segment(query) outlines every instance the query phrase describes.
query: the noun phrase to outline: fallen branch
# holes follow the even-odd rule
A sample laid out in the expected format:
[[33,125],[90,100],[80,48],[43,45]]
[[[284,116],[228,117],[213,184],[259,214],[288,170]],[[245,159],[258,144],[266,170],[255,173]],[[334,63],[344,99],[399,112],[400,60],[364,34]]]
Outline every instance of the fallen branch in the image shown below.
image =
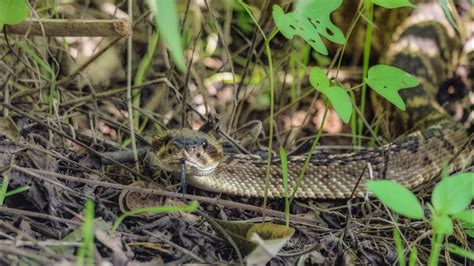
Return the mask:
[[28,19],[18,24],[12,25],[5,25],[7,34],[27,35],[34,36],[54,37],[73,36],[96,37],[102,36],[103,37],[121,37],[130,35],[132,31],[132,27],[127,19],[101,20],[57,19]]

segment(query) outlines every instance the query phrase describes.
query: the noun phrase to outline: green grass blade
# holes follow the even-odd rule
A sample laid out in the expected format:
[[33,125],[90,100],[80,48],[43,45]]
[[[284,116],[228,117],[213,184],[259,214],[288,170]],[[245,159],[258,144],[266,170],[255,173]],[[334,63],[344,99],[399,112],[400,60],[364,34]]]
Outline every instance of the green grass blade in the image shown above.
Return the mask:
[[474,252],[467,250],[464,249],[454,244],[450,243],[448,245],[448,251],[455,254],[466,258],[470,260],[474,260]]
[[190,204],[185,206],[179,207],[181,206],[166,206],[150,207],[135,209],[128,212],[126,212],[116,219],[112,228],[111,231],[112,235],[114,233],[123,220],[129,216],[137,215],[149,212],[152,213],[164,213],[187,212],[192,212],[198,209],[198,205],[197,201],[194,201]]
[[397,254],[399,263],[400,266],[405,266],[406,264],[406,259],[404,253],[403,243],[402,242],[400,233],[397,227],[394,227],[393,232],[393,237],[395,244]]
[[7,190],[8,185],[9,181],[8,177],[5,175],[3,175],[2,185],[0,189],[0,206],[2,206],[5,198],[6,198]]
[[26,191],[30,189],[30,187],[28,186],[22,186],[24,187],[20,187],[7,192],[5,195],[5,197],[13,196],[13,195],[21,193]]
[[77,253],[76,258],[76,265],[84,265],[85,260],[86,264],[91,266],[94,265],[94,204],[92,200],[87,200],[85,206],[85,219],[84,223],[82,227],[82,244]]
[[414,245],[411,249],[410,253],[409,262],[409,266],[414,266],[416,265],[417,255],[417,250],[415,246]]
[[285,192],[285,223],[288,228],[289,225],[289,201],[288,180],[288,165],[286,152],[284,148],[280,147],[281,168],[282,170],[283,184]]

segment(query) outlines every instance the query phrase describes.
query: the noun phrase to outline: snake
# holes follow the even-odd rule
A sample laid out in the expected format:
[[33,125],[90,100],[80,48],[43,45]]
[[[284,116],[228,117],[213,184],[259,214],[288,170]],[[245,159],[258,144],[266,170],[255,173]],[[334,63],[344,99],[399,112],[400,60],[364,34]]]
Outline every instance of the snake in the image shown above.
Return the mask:
[[298,178],[307,156],[292,156],[288,158],[288,191],[284,186],[280,159],[272,159],[267,177],[267,161],[259,156],[244,154],[226,154],[218,140],[210,134],[185,128],[162,130],[153,139],[151,146],[154,163],[164,171],[175,173],[186,172],[186,182],[195,187],[208,191],[246,197],[259,197],[282,198],[291,194],[296,189],[295,198],[343,199],[353,197],[365,197],[368,192],[364,182],[374,179],[389,179],[410,189],[414,189],[431,180],[447,165],[450,172],[461,169],[472,162],[472,137],[459,122],[455,122],[437,103],[434,95],[441,82],[447,78],[452,61],[458,56],[461,45],[459,34],[452,28],[440,6],[432,3],[423,3],[418,5],[410,17],[403,22],[393,35],[393,41],[388,47],[381,62],[399,68],[416,77],[419,81],[419,86],[399,92],[407,106],[405,111],[397,110],[378,97],[372,97],[378,109],[383,111],[391,122],[387,127],[390,134],[402,134],[397,139],[372,149],[336,154],[316,153],[311,156],[306,173],[297,188]]

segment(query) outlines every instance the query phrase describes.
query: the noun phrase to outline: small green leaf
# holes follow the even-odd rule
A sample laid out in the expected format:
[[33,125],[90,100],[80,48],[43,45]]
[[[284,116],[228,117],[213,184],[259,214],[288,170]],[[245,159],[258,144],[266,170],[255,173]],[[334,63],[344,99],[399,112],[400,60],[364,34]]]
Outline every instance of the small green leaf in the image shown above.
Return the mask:
[[449,215],[459,213],[467,208],[473,199],[474,187],[474,173],[469,172],[467,173],[463,173],[448,177],[443,178],[435,187],[432,194],[432,204],[435,210],[438,215]]
[[148,0],[148,4],[153,12],[155,17],[156,23],[162,36],[164,40],[167,45],[171,55],[175,61],[177,68],[183,72],[186,70],[185,63],[181,41],[179,26],[179,22],[176,5],[176,1],[172,0]]
[[379,64],[381,65],[372,66],[368,71],[368,76],[366,80],[367,84],[380,95],[385,98],[396,106],[401,110],[405,110],[405,104],[400,96],[397,92],[401,89],[409,88],[417,86],[419,83],[416,78],[404,71],[398,68],[386,65]]
[[328,52],[321,38],[323,36],[333,42],[340,44],[344,44],[346,41],[344,36],[340,29],[332,23],[330,16],[331,13],[341,5],[342,0],[321,0],[319,1],[311,0],[305,1],[298,1],[294,12],[284,13],[282,8],[277,5],[273,5],[273,9],[272,13],[275,23],[280,31],[286,38],[291,39],[295,35],[300,35],[315,51],[327,56]]
[[408,0],[372,0],[372,2],[373,4],[381,6],[385,8],[390,9],[402,7],[416,7]]
[[352,105],[350,97],[345,89],[338,86],[333,86],[329,87],[329,80],[322,69],[318,67],[313,67],[310,74],[310,82],[315,89],[319,91],[328,98],[334,109],[344,122],[348,123],[352,114]]
[[3,24],[16,24],[21,22],[26,19],[29,13],[29,9],[27,5],[25,0],[0,0],[0,26],[3,27]]
[[421,205],[414,194],[409,190],[405,187],[391,180],[371,180],[366,183],[367,188],[383,203],[393,211],[413,219],[424,219],[424,214]]
[[452,220],[449,216],[445,215],[436,215],[432,217],[432,219],[431,223],[434,230],[435,234],[437,233],[443,235],[451,235],[453,231],[453,224]]

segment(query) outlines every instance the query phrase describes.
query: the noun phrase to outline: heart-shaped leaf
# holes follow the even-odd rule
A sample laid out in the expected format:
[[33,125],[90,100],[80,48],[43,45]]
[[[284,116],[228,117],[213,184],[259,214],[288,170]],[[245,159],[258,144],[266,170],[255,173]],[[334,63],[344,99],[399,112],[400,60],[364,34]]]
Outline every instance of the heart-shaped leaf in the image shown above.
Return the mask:
[[403,100],[400,96],[398,92],[399,90],[414,87],[418,85],[419,83],[415,77],[400,69],[395,67],[379,64],[381,65],[372,66],[368,71],[368,76],[366,80],[367,84],[375,91],[380,95],[385,98],[396,106],[401,110],[405,110],[405,104]]
[[402,7],[414,7],[414,5],[408,0],[372,0],[372,3],[383,7],[389,9],[397,8]]
[[413,219],[424,219],[424,214],[421,205],[414,194],[409,190],[405,187],[391,180],[375,180],[366,182],[366,187],[383,203],[393,211]]
[[28,6],[26,4],[25,0],[0,0],[0,26],[4,27],[3,24],[15,24],[19,23],[24,20],[28,16],[29,12]]
[[310,74],[310,82],[314,88],[320,92],[327,97],[337,113],[345,123],[348,123],[352,114],[352,105],[350,97],[344,88],[337,86],[330,86],[329,80],[324,72],[321,68],[317,67],[313,67]]
[[330,14],[341,5],[342,0],[308,0],[304,1],[299,1],[294,11],[285,14],[280,6],[274,4],[272,13],[275,23],[281,32],[286,38],[291,39],[295,35],[301,36],[304,40],[310,44],[312,48],[323,55],[327,55],[328,52],[320,36],[321,35],[333,42],[340,44],[344,44],[346,41],[344,36],[338,27],[333,24],[330,18]]

